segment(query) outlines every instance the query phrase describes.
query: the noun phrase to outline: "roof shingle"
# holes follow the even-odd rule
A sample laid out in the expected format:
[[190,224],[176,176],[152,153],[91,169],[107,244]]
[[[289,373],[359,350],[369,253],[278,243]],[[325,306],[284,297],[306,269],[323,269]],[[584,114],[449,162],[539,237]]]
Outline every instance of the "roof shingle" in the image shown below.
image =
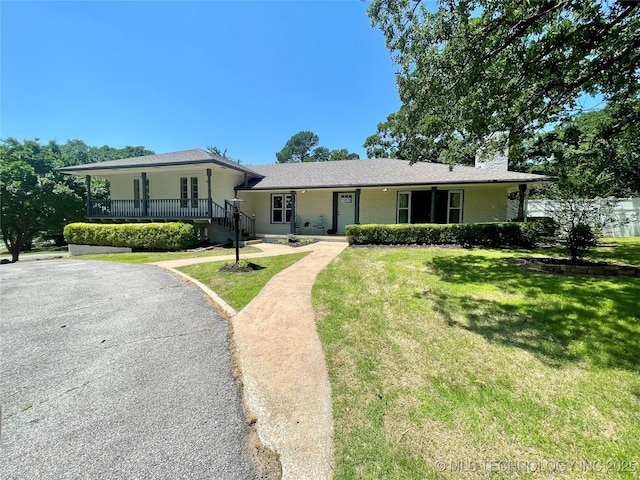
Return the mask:
[[183,165],[203,163],[213,163],[240,171],[250,173],[256,175],[252,170],[237,163],[201,149],[192,149],[183,151],[121,159],[60,168],[59,171],[63,173],[73,173],[77,171],[131,168],[164,166],[173,165]]
[[447,164],[419,162],[412,164],[408,161],[392,159],[370,159],[366,160],[349,160],[326,162],[318,162],[260,165],[248,166],[264,177],[248,188],[254,190],[352,187],[451,184],[478,183],[509,183],[518,182],[522,183],[552,180],[548,176],[465,166],[454,166],[452,170]]

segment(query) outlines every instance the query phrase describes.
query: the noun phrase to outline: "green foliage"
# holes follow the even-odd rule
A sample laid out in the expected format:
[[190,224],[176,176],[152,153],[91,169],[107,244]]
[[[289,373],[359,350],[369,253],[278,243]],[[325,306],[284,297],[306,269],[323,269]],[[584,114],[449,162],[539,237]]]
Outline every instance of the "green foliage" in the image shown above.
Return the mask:
[[82,218],[84,210],[83,198],[77,191],[74,184],[55,172],[53,168],[58,165],[58,155],[54,143],[40,145],[37,140],[27,140],[22,143],[10,138],[0,144],[0,192],[1,226],[3,241],[12,255],[12,261],[18,261],[20,252],[39,231],[56,231],[61,232],[64,224]]
[[[527,149],[528,162],[521,166],[525,169],[559,177],[558,185],[561,190],[569,190],[584,197],[607,196],[611,195],[621,197],[640,192],[640,147],[640,121],[625,122],[626,116],[620,105],[615,108],[609,107],[597,111],[580,114],[553,130],[542,134]],[[629,112],[640,119],[640,98],[636,98],[626,104]],[[544,189],[537,194],[544,197]]]
[[277,163],[320,162],[353,159],[359,159],[359,154],[349,152],[346,148],[331,150],[323,146],[316,146],[319,141],[319,137],[311,131],[301,131],[290,138],[281,151],[276,153]]
[[311,131],[301,131],[291,137],[286,143],[282,150],[276,153],[277,163],[297,163],[305,161],[310,157],[310,153],[313,148],[318,145],[319,137]]
[[211,145],[207,147],[207,151],[212,154],[216,155],[227,160],[229,160],[240,164],[243,162],[240,160],[231,158],[227,153],[227,147],[223,150],[222,150],[216,146]]
[[520,156],[522,143],[547,126],[564,120],[583,107],[580,102],[584,95],[601,95],[608,104],[620,106],[620,126],[637,121],[637,113],[624,107],[640,90],[638,75],[640,63],[640,3],[634,2],[589,0],[566,2],[539,0],[523,2],[519,0],[440,0],[435,9],[432,2],[405,0],[373,0],[367,10],[373,25],[381,29],[398,68],[396,82],[402,104],[399,111],[391,114],[365,142],[368,155],[374,157],[384,156],[419,161],[424,160],[451,163],[472,163],[476,152],[483,144],[489,150],[499,148],[489,140],[495,133],[508,131],[511,161]]
[[194,224],[178,222],[168,222],[166,223],[127,224],[106,224],[74,223],[67,225],[64,229],[64,236],[68,243],[105,246],[126,247],[136,249],[160,251],[176,251],[191,247],[197,243],[199,228]]
[[381,224],[349,225],[346,229],[347,240],[354,245],[435,245],[458,244],[467,247],[473,246],[498,247],[531,247],[535,245],[540,234],[540,230],[533,225],[522,223],[511,222],[507,223],[444,224]]
[[[54,141],[42,144],[37,139],[20,142],[12,138],[8,138],[0,143],[0,191],[2,214],[2,229],[3,239],[12,254],[13,261],[17,261],[21,250],[38,234],[46,239],[54,239],[61,244],[63,228],[67,223],[82,220],[85,214],[86,194],[86,181],[84,177],[60,175],[55,169],[62,167],[154,153],[141,147],[127,147],[120,149],[104,146],[99,148],[88,146],[80,140],[71,140],[61,145]],[[92,194],[95,199],[109,198],[109,186],[107,181],[102,179],[92,179]]]
[[597,245],[598,241],[598,237],[591,226],[586,224],[578,224],[567,231],[566,247],[571,259],[574,263],[583,259],[589,250]]

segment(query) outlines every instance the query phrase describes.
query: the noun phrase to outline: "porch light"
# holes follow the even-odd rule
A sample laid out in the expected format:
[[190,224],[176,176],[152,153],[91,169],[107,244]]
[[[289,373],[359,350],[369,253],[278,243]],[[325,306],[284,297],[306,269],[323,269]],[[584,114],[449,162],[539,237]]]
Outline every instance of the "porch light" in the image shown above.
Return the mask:
[[383,190],[382,188],[383,192],[387,192],[388,190],[388,188],[383,188]]
[[306,190],[302,190],[301,192],[302,194],[306,193]]
[[234,198],[230,200],[229,199],[229,203],[233,205],[233,215],[234,221],[235,235],[236,265],[239,265],[239,224],[240,216],[239,203],[245,201],[234,196]]

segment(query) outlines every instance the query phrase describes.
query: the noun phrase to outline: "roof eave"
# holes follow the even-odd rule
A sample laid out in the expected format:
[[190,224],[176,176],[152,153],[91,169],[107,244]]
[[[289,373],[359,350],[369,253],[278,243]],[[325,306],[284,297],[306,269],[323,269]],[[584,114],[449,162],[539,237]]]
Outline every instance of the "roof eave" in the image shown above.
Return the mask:
[[552,177],[543,177],[545,178],[527,179],[512,179],[478,180],[456,181],[413,182],[405,183],[387,183],[365,184],[340,184],[318,185],[279,186],[265,187],[238,187],[237,190],[242,191],[258,191],[281,190],[312,189],[358,188],[396,187],[408,187],[424,185],[458,185],[481,184],[521,183],[530,183],[554,181],[558,179]]
[[63,167],[54,169],[63,174],[74,174],[81,175],[88,171],[102,171],[121,170],[145,168],[159,168],[167,166],[183,166],[213,163],[224,168],[229,168],[240,172],[249,174],[259,178],[265,178],[264,176],[245,167],[232,165],[212,159],[204,159],[200,160],[195,160],[187,162],[168,162],[160,164],[146,163],[128,165],[106,166],[100,165],[100,163],[92,164],[78,168],[79,166]]

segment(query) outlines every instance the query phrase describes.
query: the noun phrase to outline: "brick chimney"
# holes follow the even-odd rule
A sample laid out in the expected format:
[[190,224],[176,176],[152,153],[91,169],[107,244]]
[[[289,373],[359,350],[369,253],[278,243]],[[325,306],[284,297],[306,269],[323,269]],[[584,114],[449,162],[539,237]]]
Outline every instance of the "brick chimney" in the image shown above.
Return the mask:
[[481,148],[476,152],[475,161],[475,166],[476,168],[508,171],[508,165],[509,152],[508,143],[508,131],[493,133],[489,138],[488,142],[491,143],[494,148],[498,146],[498,142],[501,142],[504,138],[504,146],[502,150],[498,149],[492,153],[485,154],[485,149]]

